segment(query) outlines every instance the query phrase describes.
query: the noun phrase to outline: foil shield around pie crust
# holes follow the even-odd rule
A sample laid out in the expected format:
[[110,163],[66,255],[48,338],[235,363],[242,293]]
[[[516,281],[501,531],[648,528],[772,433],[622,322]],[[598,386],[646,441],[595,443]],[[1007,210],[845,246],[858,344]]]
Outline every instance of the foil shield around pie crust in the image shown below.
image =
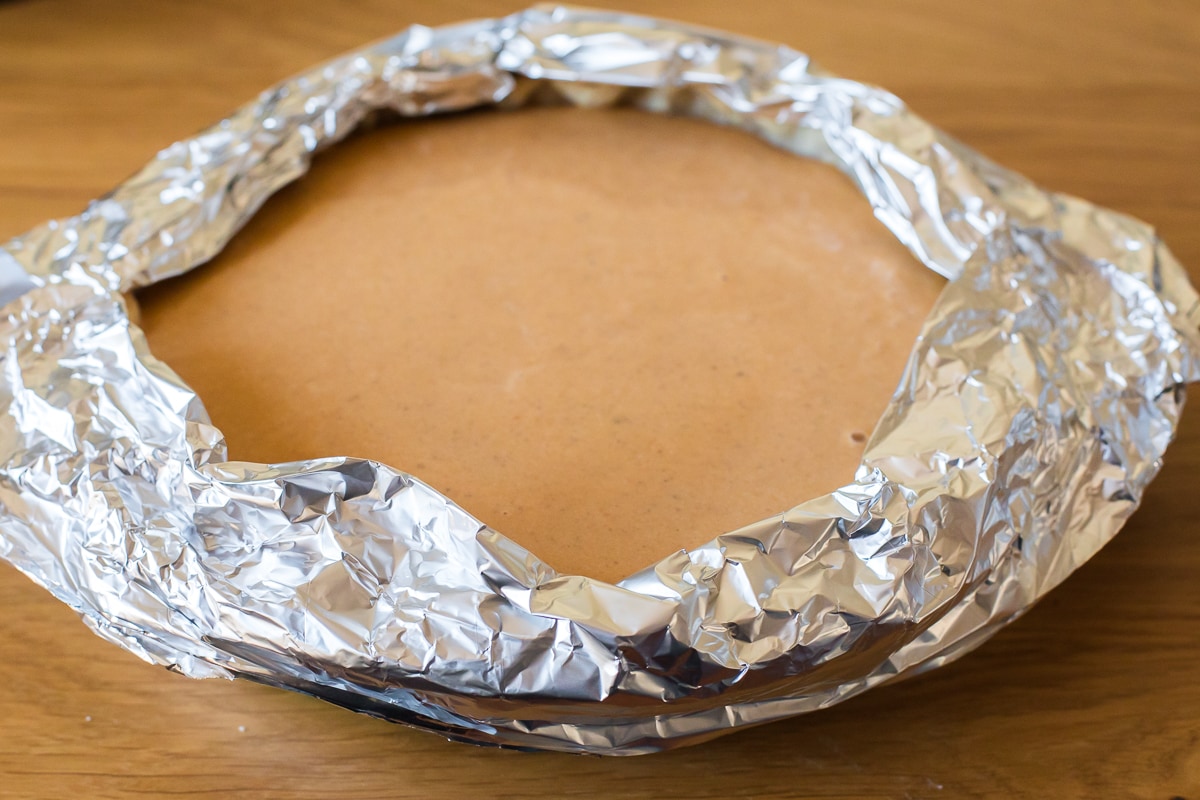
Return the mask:
[[[193,677],[236,676],[306,692],[357,710],[480,743],[590,753],[646,753],[827,706],[890,679],[946,663],[969,651],[1026,609],[1105,544],[1134,510],[1174,434],[1187,382],[1197,379],[1197,297],[1182,270],[1148,225],[1033,185],[932,128],[886,91],[829,75],[786,47],[626,14],[543,6],[508,17],[433,29],[417,27],[279,85],[209,129],[162,151],[145,168],[78,216],[38,227],[0,248],[3,356],[0,362],[0,555],[79,612],[96,633],[145,659]],[[224,443],[194,392],[149,350],[120,295],[210,260],[274,191],[304,173],[313,154],[379,113],[408,117],[486,106],[562,102],[588,106],[620,104],[714,120],[839,167],[855,181],[879,218],[924,264],[951,279],[925,324],[899,385],[852,481],[839,490],[665,559],[615,585],[557,572],[414,477],[376,462],[343,458],[270,465],[226,461]]]

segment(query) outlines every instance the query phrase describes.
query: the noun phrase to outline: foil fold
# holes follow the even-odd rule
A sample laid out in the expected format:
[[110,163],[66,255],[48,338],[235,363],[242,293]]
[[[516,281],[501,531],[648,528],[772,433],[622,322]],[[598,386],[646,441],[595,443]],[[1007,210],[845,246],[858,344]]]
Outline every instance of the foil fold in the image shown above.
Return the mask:
[[[628,14],[542,5],[506,18],[432,29],[417,27],[284,82],[204,132],[164,149],[144,169],[76,217],[48,223],[0,247],[0,405],[0,555],[76,610],[96,633],[145,659],[192,677],[241,677],[311,694],[353,709],[480,744],[604,754],[647,753],[827,706],[891,679],[942,665],[973,649],[1069,575],[1119,531],[1157,471],[1182,409],[1185,384],[1198,378],[1198,299],[1182,269],[1148,225],[1033,185],[927,124],[886,91],[827,74],[787,47]],[[120,295],[211,260],[272,193],[304,173],[313,155],[379,115],[410,117],[490,106],[548,103],[626,105],[733,125],[797,154],[834,163],[854,180],[880,220],[924,264],[950,279],[916,342],[908,366],[851,482],[839,490],[665,559],[615,585],[558,572],[415,477],[372,461],[338,458],[270,465],[226,461],[224,442],[194,392],[149,350]]]

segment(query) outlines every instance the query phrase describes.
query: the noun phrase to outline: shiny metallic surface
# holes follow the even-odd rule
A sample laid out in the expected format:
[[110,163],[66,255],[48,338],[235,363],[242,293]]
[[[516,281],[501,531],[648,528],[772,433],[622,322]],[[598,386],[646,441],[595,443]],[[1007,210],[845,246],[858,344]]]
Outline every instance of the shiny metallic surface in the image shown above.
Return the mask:
[[[932,128],[885,91],[828,75],[786,47],[624,14],[546,6],[505,18],[436,29],[415,28],[281,84],[195,138],[167,147],[139,173],[76,217],[44,224],[0,248],[0,372],[0,555],[78,611],[96,633],[145,659],[193,677],[243,677],[316,695],[351,708],[478,743],[578,752],[636,754],[699,741],[736,728],[818,709],[899,676],[939,666],[968,652],[1054,587],[1109,540],[1136,508],[1176,428],[1186,383],[1200,377],[1197,295],[1164,245],[1144,223],[1034,186]],[[374,462],[341,458],[273,465],[231,462],[198,397],[148,349],[120,294],[190,269],[212,258],[273,192],[304,173],[312,156],[376,114],[414,116],[485,106],[547,102],[600,106],[621,103],[733,125],[801,155],[829,161],[853,178],[881,221],[926,265],[951,279],[922,329],[906,371],[852,481],[839,490],[670,557],[614,585],[557,572],[414,477]]]

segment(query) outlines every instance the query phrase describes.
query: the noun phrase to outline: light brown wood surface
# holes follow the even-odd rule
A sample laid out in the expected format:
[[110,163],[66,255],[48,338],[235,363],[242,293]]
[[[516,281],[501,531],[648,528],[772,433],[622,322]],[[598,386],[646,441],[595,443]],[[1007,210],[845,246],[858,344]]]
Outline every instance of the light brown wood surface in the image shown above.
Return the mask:
[[[1190,413],[1143,508],[1117,539],[1034,610],[972,655],[938,672],[865,695],[826,712],[741,733],[696,748],[631,760],[512,754],[470,748],[359,716],[300,696],[242,683],[189,681],[144,664],[91,635],[72,613],[9,567],[0,568],[0,797],[155,797],[171,795],[274,797],[976,797],[1198,797],[1200,786],[1200,498],[1193,489],[1200,462],[1200,423]],[[997,160],[1052,188],[1080,195],[1152,222],[1200,280],[1200,7],[1193,3],[1075,2],[759,3],[737,10],[727,2],[629,2],[627,8],[787,42],[841,74],[884,85],[935,123]],[[15,235],[48,218],[68,215],[139,167],[155,150],[223,116],[259,90],[307,66],[417,22],[433,24],[510,12],[514,6],[480,2],[277,3],[24,2],[0,4],[0,238]]]

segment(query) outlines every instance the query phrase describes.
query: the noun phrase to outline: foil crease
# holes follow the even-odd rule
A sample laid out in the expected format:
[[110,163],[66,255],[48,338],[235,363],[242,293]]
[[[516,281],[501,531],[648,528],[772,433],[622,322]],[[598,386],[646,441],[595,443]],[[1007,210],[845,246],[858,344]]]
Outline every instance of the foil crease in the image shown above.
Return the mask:
[[[76,217],[44,224],[0,248],[0,373],[0,555],[79,612],[94,632],[149,661],[193,677],[242,677],[307,693],[367,713],[481,744],[605,754],[647,753],[827,706],[886,681],[947,663],[972,649],[1028,608],[1106,543],[1135,509],[1176,428],[1187,382],[1198,379],[1197,294],[1153,230],[1134,219],[1040,188],[987,160],[920,119],[888,92],[826,73],[789,48],[634,15],[540,5],[506,18],[432,29],[419,26],[286,81],[199,135],[162,150],[145,168]],[[410,117],[481,107],[563,102],[588,107],[621,104],[714,120],[839,167],[855,181],[881,221],[922,262],[950,279],[917,340],[906,370],[851,482],[834,492],[660,561],[614,585],[556,571],[413,476],[375,462],[343,458],[270,465],[226,461],[224,442],[192,389],[151,353],[120,295],[212,259],[271,193],[304,173],[313,155],[379,115]]]

